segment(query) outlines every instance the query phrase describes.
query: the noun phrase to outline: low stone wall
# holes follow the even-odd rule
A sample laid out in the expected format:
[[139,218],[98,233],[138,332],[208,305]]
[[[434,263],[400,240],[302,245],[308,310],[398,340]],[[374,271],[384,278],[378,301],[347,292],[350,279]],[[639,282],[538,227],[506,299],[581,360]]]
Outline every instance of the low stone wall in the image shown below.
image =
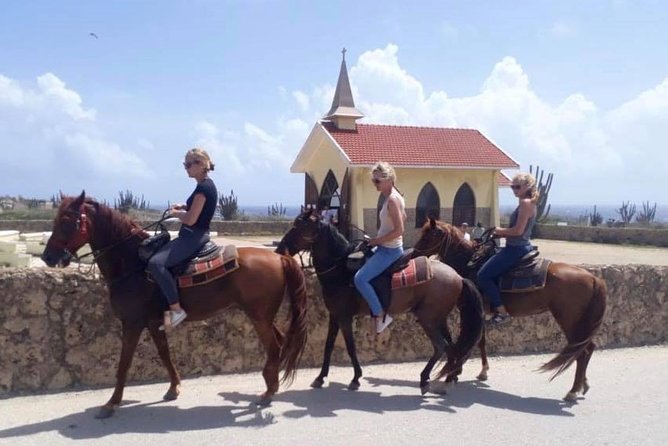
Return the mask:
[[617,244],[644,245],[649,245],[663,247],[668,247],[668,229],[634,228],[612,228],[603,226],[595,227],[569,226],[563,226],[540,224],[535,227],[533,237],[542,239]]
[[[211,230],[218,232],[219,235],[274,235],[285,234],[292,225],[292,220],[280,221],[220,221],[214,220],[211,224]],[[0,230],[17,230],[20,232],[43,232],[52,230],[53,220],[0,220]],[[138,222],[140,225],[145,226],[152,222]]]
[[[99,279],[70,270],[40,269],[0,269],[0,395],[9,396],[15,392],[60,389],[76,386],[107,386],[113,384],[120,350],[120,323],[112,316],[105,287]],[[608,311],[596,341],[602,347],[634,346],[667,342],[668,306],[666,302],[668,267],[632,266],[587,267],[593,273],[604,278],[608,286]],[[183,376],[261,370],[265,356],[252,327],[245,315],[237,310],[231,310],[204,323],[185,324],[169,336],[174,360]],[[411,315],[400,315],[387,332],[378,337],[369,335],[367,318],[356,321],[354,329],[359,357],[363,364],[375,361],[394,362],[426,359],[431,353],[431,346]],[[519,354],[529,352],[558,352],[566,341],[550,314],[515,319],[506,329],[489,332],[488,346],[490,353]],[[327,330],[327,315],[315,277],[309,274],[309,338],[301,366],[320,366]],[[167,376],[148,334],[144,332],[130,371],[130,382],[165,380]],[[340,335],[333,357],[334,363],[349,365],[349,360]],[[262,379],[258,373],[258,389],[263,388]]]

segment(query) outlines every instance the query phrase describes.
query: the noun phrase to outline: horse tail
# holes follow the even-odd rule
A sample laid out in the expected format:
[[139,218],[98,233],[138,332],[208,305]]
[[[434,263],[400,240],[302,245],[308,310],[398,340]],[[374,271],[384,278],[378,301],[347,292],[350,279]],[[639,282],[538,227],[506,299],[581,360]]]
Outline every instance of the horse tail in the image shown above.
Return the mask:
[[460,311],[460,333],[456,342],[452,348],[454,352],[453,361],[448,361],[438,374],[437,378],[440,378],[453,372],[461,368],[470,355],[472,350],[478,343],[482,335],[484,326],[484,310],[482,297],[479,291],[473,282],[467,278],[462,278],[463,284],[458,303],[458,307]]
[[601,279],[597,277],[593,277],[593,291],[591,300],[575,329],[574,336],[567,346],[554,358],[539,368],[539,371],[544,372],[555,370],[557,371],[550,377],[550,381],[562,373],[585,351],[589,348],[593,351],[595,346],[592,340],[602,322],[606,308],[607,294],[607,288],[605,282]]
[[294,379],[298,365],[305,347],[307,338],[306,310],[307,306],[307,297],[305,279],[302,269],[294,258],[286,256],[281,256],[281,260],[287,284],[287,290],[290,300],[290,305],[289,326],[284,339],[279,358],[280,363],[280,367],[284,372],[281,382],[290,385]]

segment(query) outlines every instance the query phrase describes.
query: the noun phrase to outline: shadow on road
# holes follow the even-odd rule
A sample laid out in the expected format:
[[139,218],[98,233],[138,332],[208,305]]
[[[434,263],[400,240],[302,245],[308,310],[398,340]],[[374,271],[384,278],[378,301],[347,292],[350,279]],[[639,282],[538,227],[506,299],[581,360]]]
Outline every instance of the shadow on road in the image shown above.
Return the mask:
[[[492,389],[489,385],[477,380],[461,381],[448,389],[448,395],[443,395],[442,404],[452,412],[456,412],[453,408],[466,408],[477,404],[490,407],[525,413],[542,415],[565,416],[571,417],[575,415],[565,410],[572,407],[574,403],[569,403],[559,399],[551,399],[532,397],[523,397]],[[403,380],[375,378],[365,378],[372,386],[415,386],[414,382]]]
[[[454,414],[475,404],[524,413],[570,417],[575,415],[565,410],[573,405],[560,400],[518,396],[492,389],[487,385],[478,381],[459,382],[447,395],[420,395],[419,389],[414,381],[395,379],[365,378],[362,389],[357,391],[348,391],[342,383],[331,383],[323,389],[290,390],[277,394],[273,407],[255,407],[257,395],[234,392],[222,392],[218,394],[229,404],[196,407],[183,409],[173,404],[160,401],[141,403],[134,401],[124,401],[123,406],[109,420],[95,420],[98,407],[46,421],[0,430],[0,438],[22,437],[44,432],[57,431],[64,437],[77,440],[100,438],[110,435],[128,433],[162,433],[214,429],[226,427],[243,427],[260,428],[277,422],[276,417],[296,418],[309,417],[337,417],[337,411],[354,410],[373,413],[400,412],[420,410],[430,410]],[[389,395],[373,390],[365,390],[364,385],[371,389],[382,386],[415,388],[415,394]]]
[[0,438],[21,437],[51,431],[57,431],[64,437],[77,440],[99,438],[111,435],[127,433],[162,433],[213,429],[230,426],[241,427],[262,427],[275,422],[273,414],[263,408],[222,405],[218,406],[202,406],[184,409],[160,401],[141,404],[126,401],[111,419],[101,420],[94,419],[99,407],[87,409],[83,412],[71,414],[47,421],[0,430]]

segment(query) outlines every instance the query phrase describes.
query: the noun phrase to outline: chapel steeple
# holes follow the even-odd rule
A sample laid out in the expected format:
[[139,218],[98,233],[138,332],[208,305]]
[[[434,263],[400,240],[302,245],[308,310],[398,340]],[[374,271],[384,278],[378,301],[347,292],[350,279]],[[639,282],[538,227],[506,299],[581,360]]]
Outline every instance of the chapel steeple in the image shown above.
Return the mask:
[[341,129],[352,130],[356,130],[356,120],[365,116],[358,110],[355,107],[349,80],[345,59],[346,48],[342,49],[342,61],[334,98],[330,110],[324,117],[324,119],[332,121],[337,128]]

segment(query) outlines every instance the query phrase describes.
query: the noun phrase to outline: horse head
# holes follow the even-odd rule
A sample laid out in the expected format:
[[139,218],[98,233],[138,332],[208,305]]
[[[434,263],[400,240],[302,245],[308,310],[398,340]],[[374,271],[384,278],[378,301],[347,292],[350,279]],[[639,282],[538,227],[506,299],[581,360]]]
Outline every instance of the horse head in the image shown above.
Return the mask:
[[301,251],[310,251],[319,234],[326,223],[322,222],[320,215],[312,209],[307,209],[298,215],[295,219],[291,228],[283,237],[279,243],[276,252],[283,254],[288,254],[291,256]]
[[450,231],[446,223],[440,222],[431,217],[429,217],[427,222],[422,226],[420,233],[420,237],[414,246],[414,257],[421,256],[442,255],[441,251],[446,241],[450,236]]
[[53,225],[52,234],[47,243],[41,258],[49,267],[59,266],[68,266],[72,258],[80,248],[90,241],[91,231],[91,224],[86,207],[87,202],[84,190],[78,197],[71,197],[61,196],[61,202]]

